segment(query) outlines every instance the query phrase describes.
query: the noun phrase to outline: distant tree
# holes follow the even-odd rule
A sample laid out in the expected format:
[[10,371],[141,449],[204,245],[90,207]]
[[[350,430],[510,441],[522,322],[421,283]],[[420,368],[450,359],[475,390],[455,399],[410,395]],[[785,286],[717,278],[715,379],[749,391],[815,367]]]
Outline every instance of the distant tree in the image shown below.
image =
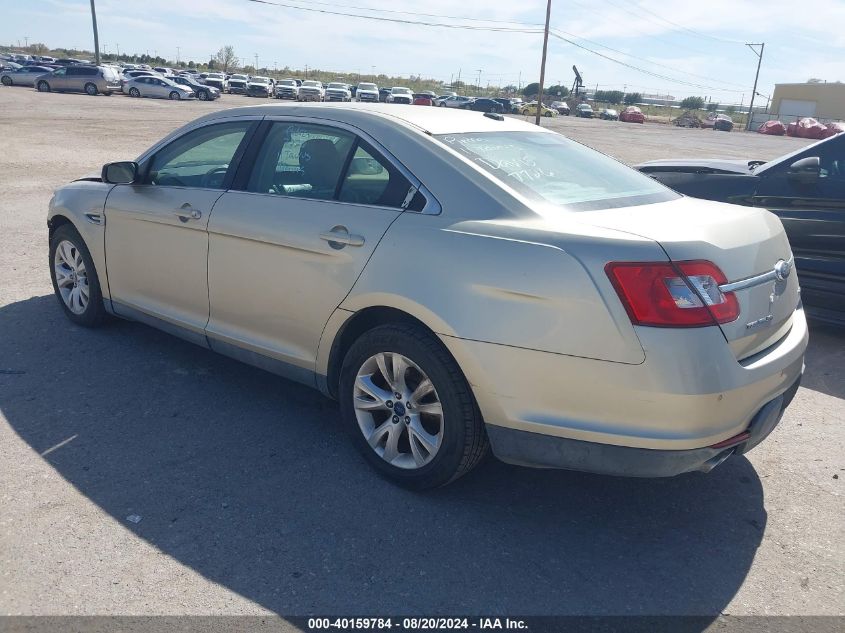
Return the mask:
[[689,110],[696,110],[704,108],[704,99],[701,97],[697,97],[691,96],[686,98],[681,101],[681,108]]
[[510,84],[503,87],[502,91],[507,94],[511,94],[516,93],[518,89],[515,85]]
[[224,71],[222,72],[226,72],[235,65],[236,57],[234,49],[230,44],[225,46],[221,47],[215,56],[216,66]]
[[45,44],[41,43],[34,43],[29,46],[29,51],[37,55],[44,55],[49,49]]
[[598,102],[611,104],[614,105],[621,103],[625,94],[621,91],[615,90],[608,91],[602,90],[597,90],[594,95],[594,100]]
[[207,64],[208,69],[211,70],[215,70],[216,68],[216,63],[214,59],[210,59],[208,63]]
[[709,102],[706,107],[707,112],[715,112],[718,108],[720,104],[717,102]]
[[196,66],[195,62],[192,60],[188,62],[188,68],[195,68]]
[[539,82],[535,82],[527,85],[523,88],[522,93],[525,96],[530,98],[538,96],[539,91]]
[[569,90],[566,86],[560,85],[553,85],[544,90],[544,92],[547,96],[564,98],[569,95]]
[[625,105],[633,105],[642,101],[642,97],[641,93],[636,92],[634,93],[628,93],[624,95],[624,101],[623,99]]
[[[455,92],[465,87],[465,82],[458,80],[456,80],[452,82],[452,88]],[[379,78],[380,80],[382,77],[387,78],[385,75],[381,74],[380,73]]]

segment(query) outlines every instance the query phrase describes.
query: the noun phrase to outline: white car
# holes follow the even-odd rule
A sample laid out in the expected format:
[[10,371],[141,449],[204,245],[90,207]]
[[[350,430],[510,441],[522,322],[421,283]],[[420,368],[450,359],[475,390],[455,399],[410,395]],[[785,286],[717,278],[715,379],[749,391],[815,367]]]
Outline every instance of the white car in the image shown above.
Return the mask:
[[[799,387],[808,334],[790,247],[780,220],[769,211],[683,197],[643,174],[552,131],[492,113],[374,104],[281,106],[276,104],[212,112],[170,134],[133,161],[106,164],[100,178],[86,178],[57,189],[48,207],[49,263],[58,307],[76,325],[96,326],[110,314],[152,325],[202,346],[278,373],[338,399],[343,424],[368,461],[384,475],[405,486],[423,488],[448,484],[477,465],[488,449],[506,462],[653,478],[712,469],[732,455],[743,455],[769,435]],[[62,331],[76,342],[68,348],[86,350],[94,339],[76,327]],[[95,341],[100,347],[133,329],[120,328]],[[797,442],[792,428],[781,431],[781,443]],[[107,397],[93,385],[86,398]]]
[[365,82],[363,83],[359,83],[356,89],[356,93],[355,100],[359,102],[370,102],[375,103],[379,102],[379,91],[378,86],[374,83],[369,83]]
[[385,100],[386,103],[406,104],[411,104],[413,100],[413,93],[409,88],[403,87],[393,87]]
[[300,87],[297,98],[298,101],[323,101],[324,97],[324,90],[321,82],[313,80],[305,80]]
[[299,88],[296,79],[282,79],[276,83],[275,94],[276,98],[296,100],[298,96]]
[[348,102],[352,100],[352,94],[349,85],[341,82],[333,82],[328,84],[328,86],[325,91],[324,100],[327,101],[331,101]]

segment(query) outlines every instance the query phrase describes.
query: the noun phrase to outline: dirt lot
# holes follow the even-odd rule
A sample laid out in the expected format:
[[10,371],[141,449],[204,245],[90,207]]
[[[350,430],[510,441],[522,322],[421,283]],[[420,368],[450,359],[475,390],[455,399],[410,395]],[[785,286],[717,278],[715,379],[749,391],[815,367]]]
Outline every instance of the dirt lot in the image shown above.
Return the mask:
[[[814,325],[805,381],[779,429],[748,457],[732,458],[709,475],[694,474],[669,480],[632,480],[512,467],[491,460],[453,486],[423,495],[400,490],[375,477],[336,427],[337,407],[313,392],[141,326],[121,321],[95,332],[70,326],[52,298],[47,263],[45,212],[52,189],[111,160],[131,159],[167,132],[202,113],[254,101],[230,95],[213,104],[45,94],[26,89],[0,87],[0,236],[0,496],[0,614],[17,614],[404,613],[589,614],[845,614],[845,506],[842,499],[845,470],[845,334]],[[802,146],[796,139],[562,118],[544,123],[627,162],[674,156],[774,157]]]

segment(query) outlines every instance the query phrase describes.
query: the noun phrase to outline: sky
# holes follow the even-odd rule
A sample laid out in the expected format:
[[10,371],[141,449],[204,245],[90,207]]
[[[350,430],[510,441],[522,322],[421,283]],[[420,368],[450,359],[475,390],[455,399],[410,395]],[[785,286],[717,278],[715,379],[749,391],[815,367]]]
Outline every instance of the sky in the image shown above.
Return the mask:
[[[147,52],[173,59],[192,60],[206,60],[223,45],[233,45],[237,55],[252,65],[257,54],[260,67],[318,68],[343,72],[413,76],[449,81],[459,76],[465,82],[498,85],[538,81],[546,0],[320,0],[267,0],[266,4],[247,0],[96,0],[101,49],[107,52]],[[551,23],[553,34],[549,41],[546,84],[573,84],[572,64],[578,67],[588,87],[684,97],[695,94],[723,104],[749,102],[758,58],[745,42],[766,44],[757,92],[770,96],[776,83],[804,82],[811,78],[845,82],[845,0],[753,0],[708,0],[704,2],[653,0],[552,0]],[[0,0],[0,45],[41,42],[49,46],[94,50],[89,0]],[[407,22],[428,22],[472,29],[412,24]],[[365,15],[380,19],[366,19],[324,12]]]

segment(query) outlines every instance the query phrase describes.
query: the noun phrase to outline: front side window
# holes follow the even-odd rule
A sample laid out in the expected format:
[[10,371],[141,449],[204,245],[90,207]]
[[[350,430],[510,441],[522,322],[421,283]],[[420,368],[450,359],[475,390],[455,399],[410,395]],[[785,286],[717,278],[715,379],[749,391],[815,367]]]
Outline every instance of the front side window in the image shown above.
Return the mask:
[[438,139],[504,184],[529,198],[567,207],[571,210],[586,210],[654,203],[676,199],[678,195],[654,180],[602,154],[557,134],[538,132],[515,132],[511,131],[438,135]]
[[162,186],[176,186],[221,189],[235,154],[251,125],[251,120],[210,125],[191,132],[173,141],[153,156],[145,181],[146,184]]
[[250,192],[277,194],[304,198],[328,200],[335,198],[336,190],[350,153],[355,143],[355,136],[347,132],[322,126],[279,122],[272,125],[258,154],[247,188]]

